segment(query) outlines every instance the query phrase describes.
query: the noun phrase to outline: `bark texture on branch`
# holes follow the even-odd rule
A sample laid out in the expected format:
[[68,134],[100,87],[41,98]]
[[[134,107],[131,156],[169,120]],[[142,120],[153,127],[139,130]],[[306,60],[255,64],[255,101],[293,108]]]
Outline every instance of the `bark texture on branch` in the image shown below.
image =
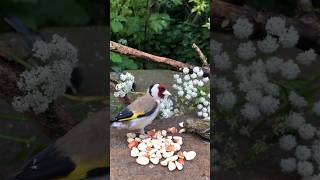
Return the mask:
[[[182,71],[184,67],[187,67],[192,70],[195,66],[190,64],[185,63],[172,59],[164,57],[153,55],[136,49],[111,41],[110,42],[110,50],[117,53],[134,58],[142,59],[169,66],[174,69],[180,71]],[[205,77],[210,75],[210,67],[202,67],[204,74]],[[192,71],[189,72],[192,73]]]
[[[36,114],[32,112],[25,113],[29,116],[36,122],[40,125],[44,132],[47,136],[53,139],[57,139],[63,135],[73,127],[77,122],[72,118],[70,114],[66,112],[64,108],[58,104],[52,103],[48,109],[45,113]],[[18,88],[16,83],[19,78],[19,74],[24,70],[20,65],[13,63],[15,62],[10,62],[2,57],[0,60],[0,98],[4,100],[9,104],[11,104],[14,97],[15,96],[23,95]]]
[[[228,24],[232,24],[240,17],[245,17],[255,24],[254,38],[258,38],[264,36],[266,32],[265,31],[264,26],[267,20],[271,17],[276,16],[280,16],[284,17],[283,15],[266,12],[259,12],[253,9],[232,4],[219,0],[211,0],[211,13],[212,21],[211,19],[212,26],[211,30],[216,30],[231,31],[231,28],[221,28],[221,24],[226,20],[233,22]],[[320,53],[320,27],[317,22],[306,22],[305,20],[296,18],[285,17],[287,22],[288,26],[292,25],[296,28],[299,33],[300,37],[298,44],[298,47],[304,50],[311,48],[315,49],[317,53]]]

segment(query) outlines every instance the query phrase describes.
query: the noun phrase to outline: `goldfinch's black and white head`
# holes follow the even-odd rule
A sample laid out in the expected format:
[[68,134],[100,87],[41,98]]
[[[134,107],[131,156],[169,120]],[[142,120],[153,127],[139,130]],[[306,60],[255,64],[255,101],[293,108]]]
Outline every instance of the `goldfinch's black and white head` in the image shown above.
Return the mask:
[[157,100],[160,100],[166,98],[172,94],[167,90],[166,85],[159,83],[161,84],[154,84],[149,87],[149,91],[148,89],[150,95]]

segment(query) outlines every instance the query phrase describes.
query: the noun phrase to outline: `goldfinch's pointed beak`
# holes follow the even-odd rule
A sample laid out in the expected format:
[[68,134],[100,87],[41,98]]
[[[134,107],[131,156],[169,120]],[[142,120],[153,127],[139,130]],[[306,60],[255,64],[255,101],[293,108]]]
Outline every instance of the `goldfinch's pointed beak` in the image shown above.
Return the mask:
[[171,96],[172,94],[167,90],[166,90],[162,93],[166,96]]

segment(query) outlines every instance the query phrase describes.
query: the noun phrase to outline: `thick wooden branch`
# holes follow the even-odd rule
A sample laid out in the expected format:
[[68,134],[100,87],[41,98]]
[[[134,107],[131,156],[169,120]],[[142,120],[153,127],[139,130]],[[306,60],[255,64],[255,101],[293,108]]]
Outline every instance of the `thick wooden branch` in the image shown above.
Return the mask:
[[[226,20],[230,20],[230,25],[240,17],[245,17],[255,24],[255,29],[254,38],[258,38],[264,36],[266,32],[265,31],[264,26],[267,20],[271,17],[275,16],[279,16],[284,17],[283,15],[266,12],[259,12],[255,10],[248,7],[244,7],[232,4],[219,0],[211,0],[211,18],[212,16],[211,24],[212,30],[216,30],[231,31],[232,28],[221,27],[221,24]],[[320,27],[318,22],[314,21],[307,23],[305,20],[296,18],[285,17],[288,25],[292,25],[298,30],[300,37],[298,44],[298,47],[302,49],[307,49],[311,48],[315,49],[320,54]]]
[[[25,113],[29,116],[38,124],[39,124],[44,131],[47,136],[53,139],[60,137],[72,128],[77,122],[71,117],[69,113],[66,112],[62,106],[58,104],[52,103],[49,108],[45,113],[36,114],[32,112]],[[2,57],[0,60],[0,98],[4,100],[9,104],[11,104],[14,96],[18,96],[22,94],[18,88],[16,84],[19,78],[19,74],[23,71],[23,68],[14,62],[10,62]]]
[[[180,71],[182,71],[184,67],[188,67],[189,69],[193,69],[194,65],[189,64],[185,63],[172,59],[164,57],[153,55],[136,49],[111,41],[110,42],[110,50],[117,53],[134,58],[146,60],[161,64],[163,64],[169,66],[174,69]],[[203,67],[204,76],[209,76],[210,72],[210,67]],[[192,73],[192,71],[189,72]]]

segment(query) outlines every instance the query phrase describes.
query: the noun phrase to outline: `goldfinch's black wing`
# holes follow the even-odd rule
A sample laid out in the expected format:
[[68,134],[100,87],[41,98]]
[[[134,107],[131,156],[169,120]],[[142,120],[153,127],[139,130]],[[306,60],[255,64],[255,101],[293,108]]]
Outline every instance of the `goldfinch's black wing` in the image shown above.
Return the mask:
[[157,108],[157,104],[155,104],[150,110],[138,112],[134,112],[132,111],[128,108],[127,107],[123,109],[123,110],[118,113],[116,117],[112,119],[112,122],[116,122],[129,121],[133,119],[139,118],[141,117],[148,116],[155,112],[155,111]]
[[71,173],[76,167],[75,163],[68,157],[60,153],[55,146],[56,145],[50,145],[45,149],[29,161],[25,166],[22,171],[17,174],[15,178],[17,180],[43,180],[48,179],[59,178],[64,177]]
[[[37,155],[27,163],[23,170],[16,175],[15,180],[37,180],[62,179],[78,179],[83,177],[74,177],[74,175],[70,175],[75,171],[77,171],[77,166],[71,159],[71,158],[58,151],[55,145],[51,145]],[[99,176],[109,175],[110,171],[109,167],[97,167],[92,169],[91,169],[84,173],[84,178],[101,177]]]

